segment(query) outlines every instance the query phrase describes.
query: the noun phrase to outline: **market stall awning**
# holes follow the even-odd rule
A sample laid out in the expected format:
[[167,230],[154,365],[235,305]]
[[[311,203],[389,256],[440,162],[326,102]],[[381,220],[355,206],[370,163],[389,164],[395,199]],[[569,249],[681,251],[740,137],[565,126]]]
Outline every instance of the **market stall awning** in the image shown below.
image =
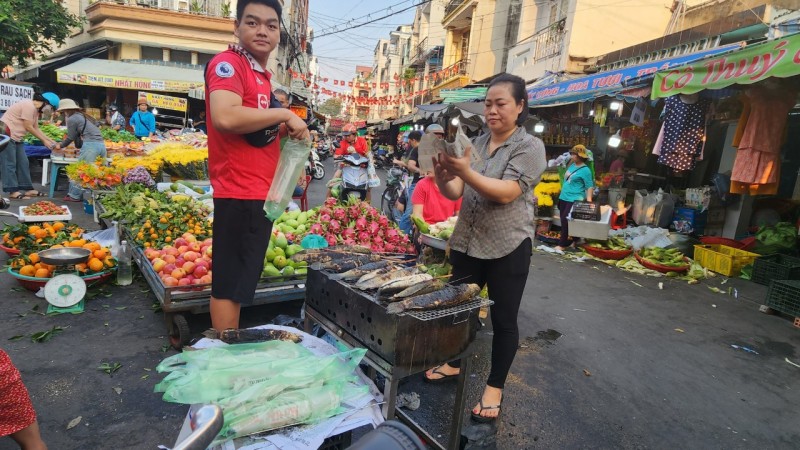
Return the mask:
[[786,78],[800,74],[800,32],[776,39],[751,45],[683,67],[660,71],[655,74],[651,94],[652,98],[661,98],[681,94],[691,94],[707,89],[720,89],[736,84],[752,84],[771,77]]
[[397,119],[392,122],[392,125],[398,125],[406,123],[409,123],[414,121],[415,114],[411,114],[404,116]]
[[423,118],[434,121],[443,113],[448,109],[449,105],[447,104],[428,104],[424,105],[417,105],[417,114]]
[[453,103],[471,101],[485,98],[488,87],[483,87],[452,89],[444,89],[440,91],[439,95],[443,100],[444,103]]
[[203,70],[178,66],[160,65],[85,58],[57,70],[57,83],[72,84],[126,89],[180,93],[188,93],[191,89],[202,88],[204,84]]
[[529,106],[534,107],[555,106],[586,101],[605,96],[614,96],[623,89],[623,83],[631,79],[654,73],[661,69],[666,69],[739,48],[741,44],[732,44],[708,50],[661,60],[569,80],[549,85],[529,86],[528,92]]
[[21,81],[28,80],[39,77],[41,71],[49,69],[58,64],[66,64],[73,60],[80,58],[90,57],[107,51],[111,43],[107,41],[98,42],[94,41],[89,43],[71,48],[63,52],[56,53],[52,55],[46,60],[33,64],[21,69],[14,74],[14,79]]

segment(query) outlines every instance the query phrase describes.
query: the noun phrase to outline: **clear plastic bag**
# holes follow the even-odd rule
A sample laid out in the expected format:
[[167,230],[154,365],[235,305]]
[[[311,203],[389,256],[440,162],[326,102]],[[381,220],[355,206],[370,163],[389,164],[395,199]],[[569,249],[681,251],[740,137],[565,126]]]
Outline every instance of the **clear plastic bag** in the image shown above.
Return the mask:
[[291,199],[298,180],[310,153],[311,149],[311,142],[307,140],[302,140],[288,139],[282,149],[276,171],[271,186],[264,204],[264,210],[266,215],[269,219],[274,221],[282,215]]

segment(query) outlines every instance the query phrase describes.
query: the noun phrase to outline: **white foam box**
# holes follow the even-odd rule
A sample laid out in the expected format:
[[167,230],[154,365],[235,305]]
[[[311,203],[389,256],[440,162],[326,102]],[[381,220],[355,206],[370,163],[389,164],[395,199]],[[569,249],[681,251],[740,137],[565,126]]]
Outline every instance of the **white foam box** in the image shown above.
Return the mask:
[[35,222],[69,221],[73,220],[72,219],[72,215],[69,207],[65,205],[61,205],[65,212],[64,214],[60,215],[38,215],[26,216],[24,213],[24,208],[27,206],[19,206],[19,221],[28,223]]
[[599,221],[592,221],[575,219],[569,222],[569,235],[573,237],[578,237],[597,240],[607,240],[609,232],[611,228],[611,222],[612,208],[606,204],[601,207],[601,217]]

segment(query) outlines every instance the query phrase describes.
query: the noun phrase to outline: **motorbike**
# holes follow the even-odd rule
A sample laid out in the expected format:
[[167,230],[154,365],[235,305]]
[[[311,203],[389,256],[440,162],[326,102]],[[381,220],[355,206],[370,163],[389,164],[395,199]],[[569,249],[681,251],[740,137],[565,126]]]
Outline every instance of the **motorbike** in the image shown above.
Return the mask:
[[325,171],[324,167],[319,158],[316,152],[310,151],[308,159],[305,164],[305,171],[306,175],[310,175],[313,179],[318,180],[322,180],[325,176]]
[[331,147],[328,143],[324,142],[319,142],[315,151],[320,161],[325,161],[327,158],[331,156]]
[[367,194],[369,186],[369,178],[368,169],[369,159],[357,153],[352,153],[342,158],[342,182],[340,192],[340,199],[344,201],[352,197],[359,197],[362,201],[367,199]]
[[373,149],[374,161],[376,168],[383,169],[390,169],[393,165],[392,158],[386,149],[382,147],[376,145]]
[[395,204],[405,188],[405,182],[406,174],[404,170],[396,166],[389,169],[387,175],[386,188],[381,197],[381,207],[380,211],[388,218],[392,221],[396,223],[402,213],[396,209]]

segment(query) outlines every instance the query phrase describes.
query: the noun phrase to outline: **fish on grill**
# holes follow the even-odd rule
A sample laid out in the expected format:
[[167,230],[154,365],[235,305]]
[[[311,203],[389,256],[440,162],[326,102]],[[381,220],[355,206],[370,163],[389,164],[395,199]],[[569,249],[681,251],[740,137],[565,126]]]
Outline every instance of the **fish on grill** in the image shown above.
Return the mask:
[[407,298],[408,299],[388,304],[386,311],[390,314],[397,314],[411,310],[425,310],[450,307],[458,305],[469,301],[479,294],[481,288],[475,284],[463,284],[455,286],[449,285],[440,290],[426,294]]
[[429,293],[443,289],[446,285],[446,281],[440,278],[438,279],[432,279],[413,285],[390,297],[388,301],[398,301],[410,297]]
[[357,279],[371,272],[388,267],[392,263],[387,260],[382,260],[374,262],[337,274],[331,275],[330,274],[329,279],[334,280],[350,280]]
[[425,273],[418,273],[413,275],[408,276],[390,281],[380,286],[377,293],[378,297],[387,297],[392,294],[399,292],[409,287],[433,279],[432,275]]
[[321,264],[321,268],[338,273],[344,272],[363,266],[372,262],[376,262],[381,260],[381,256],[376,254],[370,255],[362,255],[346,257],[347,258],[335,259]]
[[228,344],[247,343],[262,342],[276,340],[298,343],[302,341],[302,337],[298,334],[282,330],[266,329],[227,329],[221,332],[214,329],[210,329],[202,333],[204,336],[211,339],[219,339]]
[[378,288],[391,281],[416,274],[418,270],[416,267],[409,267],[407,268],[397,269],[375,276],[362,282],[363,276],[355,286],[357,289],[366,290]]
[[371,252],[363,247],[351,246],[337,246],[324,249],[310,249],[304,250],[293,255],[291,259],[296,262],[305,261],[309,263],[318,262],[326,262],[335,259],[351,256],[356,256],[370,254]]

